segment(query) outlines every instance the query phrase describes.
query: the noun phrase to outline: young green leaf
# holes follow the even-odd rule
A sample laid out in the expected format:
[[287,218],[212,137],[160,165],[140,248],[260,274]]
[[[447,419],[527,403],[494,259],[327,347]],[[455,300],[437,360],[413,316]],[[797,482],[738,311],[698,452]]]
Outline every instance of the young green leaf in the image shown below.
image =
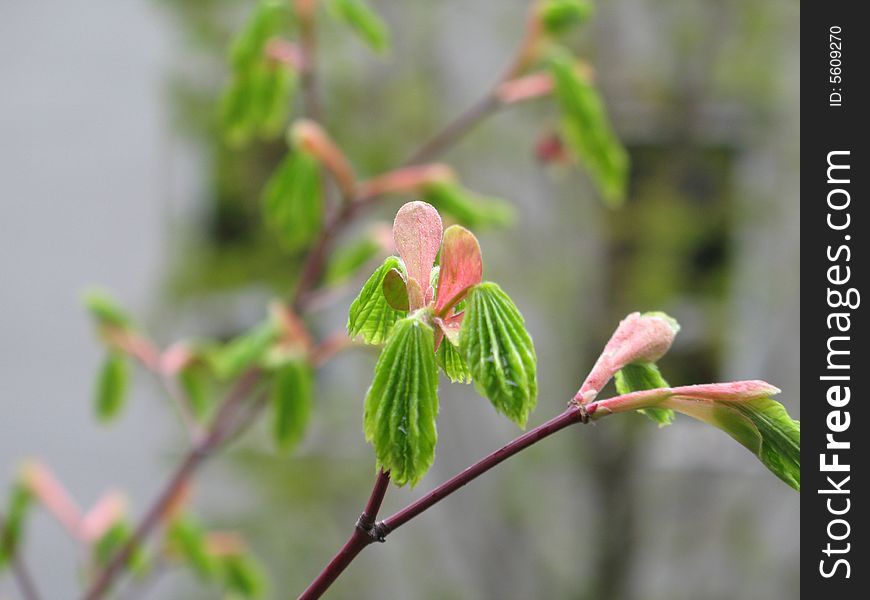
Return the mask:
[[467,306],[460,333],[460,350],[464,356],[476,388],[483,395],[489,399],[498,411],[523,427],[536,404],[537,391],[536,356],[532,340],[525,328],[523,317],[509,297],[494,283],[486,282],[472,288],[467,298]]
[[[105,567],[108,563],[132,538],[133,531],[129,523],[125,521],[118,521],[93,545],[92,557],[96,566]],[[136,545],[128,562],[128,567],[131,573],[138,577],[144,576],[150,570],[150,561],[148,555],[140,545]]]
[[551,34],[559,34],[588,21],[594,12],[594,7],[589,0],[546,0],[539,6],[539,17],[547,32]]
[[17,484],[12,487],[5,512],[5,521],[0,520],[0,573],[15,555],[19,547],[27,514],[33,502],[33,497],[28,488],[21,484]]
[[432,465],[437,438],[436,421],[438,410],[437,385],[437,369],[434,350],[434,336],[432,328],[413,316],[402,319],[396,323],[375,367],[374,379],[365,399],[364,426],[366,440],[373,444],[379,465],[390,472],[392,481],[400,486],[409,483],[414,486]]
[[348,245],[337,249],[327,267],[323,280],[328,284],[334,285],[346,281],[358,272],[365,265],[383,251],[382,245],[370,234]]
[[293,151],[287,155],[267,183],[262,196],[265,221],[279,236],[289,250],[299,250],[309,244],[318,233],[322,219],[322,177],[320,163],[308,153],[301,151]]
[[289,18],[288,3],[282,0],[260,0],[250,18],[233,42],[230,51],[230,62],[235,70],[244,72],[255,66],[262,60],[266,46],[271,38],[281,33]]
[[444,339],[440,345],[436,354],[438,364],[450,380],[454,383],[471,383],[472,380],[470,371],[462,354],[448,339]]
[[555,82],[555,94],[562,111],[564,137],[577,156],[585,165],[592,179],[608,202],[617,206],[624,198],[627,184],[629,163],[627,154],[613,131],[607,118],[603,102],[595,88],[587,79],[579,74],[570,55],[556,51],[549,61],[549,67]]
[[223,584],[229,592],[237,594],[243,598],[249,599],[260,598],[265,594],[265,575],[262,568],[248,555],[234,554],[220,557],[218,561],[218,568]]
[[86,309],[91,315],[98,325],[101,325],[123,329],[129,329],[132,325],[132,320],[128,314],[123,310],[116,300],[105,291],[97,289],[92,289],[85,292],[83,296],[82,301]]
[[288,119],[292,100],[297,84],[297,72],[287,65],[276,61],[272,61],[263,65],[257,69],[255,80],[255,96],[257,103],[257,114],[258,132],[263,138],[274,139],[281,134]]
[[659,387],[649,390],[635,391],[589,404],[589,413],[593,419],[599,419],[609,415],[649,408],[666,408],[685,414],[723,430],[757,456],[768,469],[793,488],[800,491],[800,423],[790,418],[783,406],[770,398],[781,390],[764,381],[752,380],[673,387]]
[[229,380],[239,376],[246,370],[256,365],[279,335],[278,325],[270,318],[261,323],[249,331],[240,335],[212,354],[211,359],[212,367],[215,373],[220,379]]
[[[664,379],[656,365],[652,362],[628,364],[616,373],[615,382],[617,393],[621,395],[637,391],[668,387],[668,383]],[[671,409],[656,407],[650,407],[637,410],[651,419],[661,427],[672,423],[674,419],[674,413]]]
[[331,0],[330,4],[331,12],[334,16],[348,26],[368,45],[376,52],[384,52],[388,50],[390,43],[388,30],[383,20],[362,0]]
[[[794,489],[800,491],[800,421],[792,420],[782,404],[769,398],[763,398],[742,402],[722,402],[727,406],[751,422],[759,433],[760,444],[749,447],[769,470]],[[734,434],[735,439],[741,440]],[[731,430],[725,430],[730,434]]]
[[302,437],[308,423],[313,402],[313,374],[310,367],[306,361],[297,359],[289,361],[277,370],[274,376],[270,397],[273,413],[273,435],[278,446],[282,449],[287,450],[293,447]]
[[426,185],[424,192],[424,199],[433,205],[439,210],[454,217],[462,225],[472,228],[477,228],[489,226],[506,226],[512,224],[516,218],[513,208],[502,200],[483,196],[470,191],[453,181],[436,181]]
[[191,569],[201,581],[207,582],[212,580],[216,566],[215,562],[208,551],[205,538],[205,533],[200,525],[190,517],[182,515],[172,521],[167,531],[167,541],[170,547]]
[[388,304],[394,309],[400,311],[408,311],[410,306],[409,293],[407,284],[403,276],[399,270],[395,269],[391,269],[384,277],[383,286],[383,294]]
[[274,137],[280,133],[286,120],[296,86],[297,75],[295,69],[283,62],[267,56],[267,44],[286,30],[290,15],[287,4],[279,0],[263,0],[259,4],[243,30],[234,41],[231,50],[232,77],[221,101],[221,118],[226,137],[231,143],[239,145],[245,144],[257,133],[267,137]]
[[405,311],[400,311],[389,306],[383,292],[383,283],[386,276],[393,268],[404,272],[404,267],[402,263],[397,257],[392,256],[385,259],[384,263],[374,272],[364,285],[360,293],[350,306],[347,328],[349,336],[353,338],[360,336],[367,344],[380,344],[386,341],[389,334],[395,323],[406,315]]
[[127,359],[123,354],[116,352],[110,352],[105,358],[98,374],[97,388],[95,402],[96,415],[100,421],[107,422],[117,417],[124,405],[127,395],[129,380],[129,367]]
[[205,368],[201,365],[194,363],[186,366],[179,371],[178,376],[179,383],[185,393],[185,397],[189,404],[192,413],[197,421],[202,422],[208,414],[211,407],[211,395],[209,387],[208,376]]

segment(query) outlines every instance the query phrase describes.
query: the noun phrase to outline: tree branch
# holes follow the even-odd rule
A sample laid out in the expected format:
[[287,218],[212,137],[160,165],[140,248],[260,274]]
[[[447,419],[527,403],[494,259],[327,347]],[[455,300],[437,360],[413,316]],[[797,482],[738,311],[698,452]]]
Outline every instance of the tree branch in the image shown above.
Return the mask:
[[[372,499],[355,527],[352,535],[338,553],[300,596],[298,600],[314,600],[321,597],[354,559],[365,547],[377,541],[383,542],[388,534],[419,515],[472,481],[512,456],[572,424],[588,421],[588,414],[583,407],[572,404],[568,409],[556,417],[531,430],[483,458],[416,501],[389,517],[375,524],[368,530],[360,526],[363,518],[369,511],[372,504]],[[384,487],[384,493],[388,482],[379,477],[372,495],[373,499],[381,483]],[[382,492],[376,506],[384,499]]]
[[370,544],[384,539],[376,532],[375,523],[377,516],[390,482],[389,473],[380,470],[369,499],[365,508],[356,523],[350,537],[331,561],[300,596],[298,600],[311,600],[321,597],[325,592],[363,549]]
[[191,448],[156,500],[141,521],[128,541],[112,558],[105,567],[95,578],[91,586],[84,596],[85,600],[98,600],[105,595],[118,575],[122,572],[136,548],[142,545],[159,523],[164,514],[182,488],[186,486],[193,474],[205,460],[232,432],[231,428],[238,410],[253,389],[260,377],[259,371],[253,370],[248,372],[239,380],[222,405],[214,419],[205,437]]

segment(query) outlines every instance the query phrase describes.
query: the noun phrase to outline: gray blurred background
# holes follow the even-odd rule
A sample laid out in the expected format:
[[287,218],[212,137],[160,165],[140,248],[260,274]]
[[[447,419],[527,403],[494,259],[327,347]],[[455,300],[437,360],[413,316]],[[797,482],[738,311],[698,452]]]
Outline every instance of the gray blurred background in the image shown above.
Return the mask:
[[[26,456],[45,459],[85,506],[110,486],[127,492],[135,515],[146,507],[185,447],[181,430],[155,385],[141,373],[126,415],[112,427],[98,427],[91,416],[92,381],[102,353],[77,302],[81,290],[94,283],[112,289],[163,344],[189,336],[228,336],[260,320],[267,300],[290,285],[280,260],[256,222],[257,190],[280,152],[280,144],[239,154],[219,146],[210,117],[225,74],[225,44],[252,3],[224,0],[3,2],[0,19],[0,481],[5,488]],[[524,313],[539,355],[540,399],[532,426],[561,411],[620,317],[633,310],[665,309],[683,324],[683,332],[661,368],[672,384],[762,377],[783,389],[782,402],[799,418],[799,187],[799,5],[791,0],[601,0],[596,18],[575,43],[594,64],[615,125],[634,158],[630,202],[618,212],[605,209],[578,170],[537,164],[533,142],[556,122],[549,102],[513,108],[486,122],[447,158],[471,188],[507,198],[519,208],[517,227],[480,234],[488,279],[500,282]],[[792,599],[799,596],[799,496],[768,473],[750,454],[722,433],[684,418],[662,431],[640,416],[568,430],[512,460],[362,555],[331,592],[334,598],[579,599]],[[194,503],[206,524],[243,531],[270,573],[270,598],[291,598],[311,579],[347,536],[372,483],[374,457],[361,432],[362,401],[376,354],[352,349],[320,372],[314,421],[303,444],[289,457],[274,453],[264,432],[256,430],[202,472]],[[428,134],[477,98],[495,80],[520,35],[525,14],[523,0],[459,0],[373,3],[392,26],[394,52],[377,58],[335,26],[325,25],[324,90],[328,127],[365,174],[394,164]],[[386,515],[517,434],[469,387],[442,382],[437,463],[416,489],[389,490]],[[48,598],[72,598],[78,589],[75,546],[49,518],[39,513],[31,523],[25,553]],[[215,598],[219,592],[197,589],[186,574],[169,573],[150,593],[153,598]],[[313,326],[323,336],[343,326],[350,295],[317,315]],[[0,598],[17,598],[8,576],[0,579]],[[370,221],[389,218],[396,202],[384,204]]]

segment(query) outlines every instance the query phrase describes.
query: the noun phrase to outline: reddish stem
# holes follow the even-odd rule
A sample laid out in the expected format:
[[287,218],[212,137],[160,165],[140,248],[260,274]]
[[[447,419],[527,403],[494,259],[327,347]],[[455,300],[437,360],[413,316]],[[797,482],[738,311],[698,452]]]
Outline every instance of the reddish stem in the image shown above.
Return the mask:
[[587,421],[587,412],[581,407],[572,404],[565,412],[526,433],[475,463],[413,503],[384,520],[366,527],[370,515],[376,514],[388,484],[388,477],[381,473],[364,512],[357,523],[351,536],[332,560],[300,596],[298,600],[314,600],[321,597],[363,549],[376,541],[385,541],[386,535],[411,520],[510,457],[549,436],[573,424]]
[[380,470],[369,499],[363,512],[359,518],[350,537],[331,561],[300,596],[298,600],[313,600],[322,596],[325,592],[362,550],[370,544],[384,539],[376,532],[375,521],[390,482],[389,473]]
[[384,536],[411,520],[478,477],[512,456],[547,437],[569,426],[586,420],[586,412],[573,405],[564,412],[526,433],[472,465],[416,501],[376,525],[376,529]]

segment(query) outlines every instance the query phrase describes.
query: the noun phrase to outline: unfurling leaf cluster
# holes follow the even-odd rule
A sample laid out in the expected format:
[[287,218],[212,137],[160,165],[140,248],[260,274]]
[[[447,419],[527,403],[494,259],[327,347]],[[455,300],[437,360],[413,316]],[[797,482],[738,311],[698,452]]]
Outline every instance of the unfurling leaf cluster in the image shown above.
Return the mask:
[[[432,464],[437,437],[436,418],[438,413],[437,370],[439,366],[452,382],[474,383],[476,388],[501,413],[523,427],[536,403],[537,389],[535,350],[519,311],[507,295],[494,283],[483,282],[480,248],[475,236],[458,224],[443,230],[439,214],[430,204],[414,201],[403,206],[397,214],[393,234],[400,257],[388,257],[366,282],[349,310],[348,333],[370,344],[385,344],[375,367],[374,379],[365,400],[364,428],[367,440],[373,444],[379,466],[389,471],[396,485],[416,484]],[[434,264],[440,254],[440,265]]]

